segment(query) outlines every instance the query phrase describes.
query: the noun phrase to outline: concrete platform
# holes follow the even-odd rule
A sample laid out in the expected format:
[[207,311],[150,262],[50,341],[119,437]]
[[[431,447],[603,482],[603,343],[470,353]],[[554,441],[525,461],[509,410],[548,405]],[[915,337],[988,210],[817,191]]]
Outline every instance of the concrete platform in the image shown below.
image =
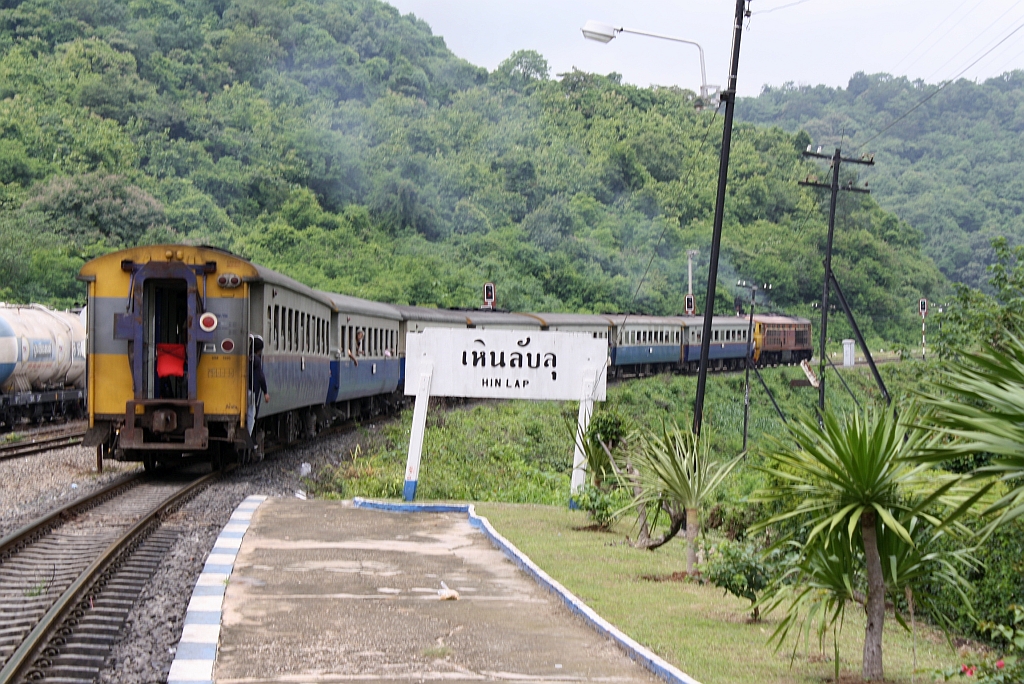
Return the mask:
[[[658,682],[645,668],[631,661],[615,643],[595,632],[503,555],[459,513],[397,513],[358,509],[341,502],[268,499],[255,513],[240,548],[226,589],[214,681],[223,684],[431,681],[460,682]],[[441,580],[461,594],[459,600],[440,601]]]

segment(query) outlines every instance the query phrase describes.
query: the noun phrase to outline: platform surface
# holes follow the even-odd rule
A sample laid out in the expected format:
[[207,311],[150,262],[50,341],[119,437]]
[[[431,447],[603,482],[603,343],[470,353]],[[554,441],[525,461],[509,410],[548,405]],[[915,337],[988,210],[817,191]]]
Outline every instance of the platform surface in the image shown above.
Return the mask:
[[[268,499],[258,510],[243,541],[225,592],[220,647],[213,679],[219,684],[442,681],[448,683],[473,682],[651,682],[659,681],[625,655],[614,643],[590,629],[561,603],[522,572],[469,523],[464,513],[395,513],[356,509],[341,502]],[[459,600],[439,600],[440,581],[459,592]]]

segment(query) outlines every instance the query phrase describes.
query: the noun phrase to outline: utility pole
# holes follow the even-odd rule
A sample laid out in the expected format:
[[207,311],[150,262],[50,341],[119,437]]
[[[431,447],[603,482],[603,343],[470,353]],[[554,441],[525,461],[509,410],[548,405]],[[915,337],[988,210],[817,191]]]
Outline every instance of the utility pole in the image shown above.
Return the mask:
[[700,361],[694,408],[693,431],[698,437],[701,432],[710,349],[712,322],[715,300],[728,171],[736,96],[738,64],[739,60],[743,21],[749,13],[746,9],[746,0],[736,0],[729,76],[726,88],[720,95],[720,100],[725,102],[725,109],[719,174],[713,228],[705,310],[702,331]]
[[[829,290],[833,275],[831,266],[836,210],[839,190],[863,193],[870,192],[867,188],[856,188],[851,183],[840,189],[839,178],[841,162],[869,165],[874,165],[873,155],[857,159],[841,157],[841,148],[835,148],[834,154],[830,156],[820,153],[820,146],[817,152],[812,152],[809,145],[803,156],[813,157],[831,160],[832,179],[829,185],[812,180],[810,176],[798,184],[821,188],[829,188],[831,192],[825,260],[825,269],[821,307],[821,328],[819,350],[819,412],[823,413],[825,404],[826,347],[829,297]],[[868,351],[864,349],[866,356]]]

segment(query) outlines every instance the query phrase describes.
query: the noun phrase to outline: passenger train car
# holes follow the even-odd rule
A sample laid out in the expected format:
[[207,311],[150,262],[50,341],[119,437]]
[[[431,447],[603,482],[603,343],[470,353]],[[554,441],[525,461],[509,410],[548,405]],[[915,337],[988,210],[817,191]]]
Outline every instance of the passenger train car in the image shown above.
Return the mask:
[[[79,277],[88,283],[88,397],[90,428],[83,443],[98,447],[109,459],[141,461],[148,467],[194,457],[219,461],[260,457],[266,442],[288,443],[312,436],[337,419],[367,417],[403,406],[405,338],[431,327],[454,327],[579,332],[608,341],[610,376],[632,377],[667,371],[694,372],[699,362],[703,318],[443,310],[380,303],[311,289],[283,275],[216,248],[166,245],[133,248],[98,258],[84,265]],[[754,340],[747,341],[749,319],[739,316],[713,318],[710,361],[713,369],[741,368],[750,346],[759,363],[791,363],[810,357],[810,323],[805,319],[755,315]],[[251,435],[246,428],[256,341],[262,342],[262,364],[270,400],[254,406],[257,419]]]

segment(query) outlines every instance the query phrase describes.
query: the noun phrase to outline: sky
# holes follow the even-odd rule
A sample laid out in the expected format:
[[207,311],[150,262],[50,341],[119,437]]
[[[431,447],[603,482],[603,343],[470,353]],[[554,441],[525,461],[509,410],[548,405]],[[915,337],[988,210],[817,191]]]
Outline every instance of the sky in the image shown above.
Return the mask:
[[[983,80],[1015,68],[1024,68],[1024,0],[750,0],[751,17],[744,23],[737,89],[742,96],[758,95],[763,86],[784,84],[845,86],[855,72],[884,72],[937,83],[956,76],[990,48],[995,49],[962,74],[964,78]],[[708,84],[724,86],[728,71],[735,0],[634,0],[630,3],[599,0],[387,0],[404,14],[411,13],[426,21],[456,55],[491,71],[516,50],[533,49],[545,56],[554,75],[576,69],[603,74],[619,72],[625,82],[641,86],[675,85],[697,91],[702,84],[697,47],[624,33],[606,45],[584,39],[579,29],[588,20],[700,42],[705,53]]]

